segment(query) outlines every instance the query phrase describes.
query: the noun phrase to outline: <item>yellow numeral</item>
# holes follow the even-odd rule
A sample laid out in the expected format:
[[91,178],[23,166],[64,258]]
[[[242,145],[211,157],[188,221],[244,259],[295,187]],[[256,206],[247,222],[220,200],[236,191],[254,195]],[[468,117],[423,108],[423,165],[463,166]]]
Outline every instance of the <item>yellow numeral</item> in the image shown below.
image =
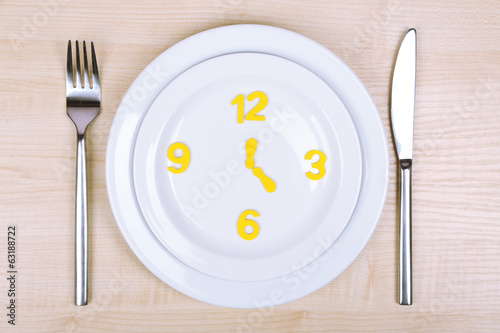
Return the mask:
[[239,123],[243,123],[244,113],[244,95],[239,94],[232,102],[232,106],[233,105],[237,104],[238,109],[237,112],[238,112],[237,121]]
[[245,118],[246,120],[253,121],[265,121],[265,116],[257,115],[257,113],[261,111],[266,107],[268,103],[268,99],[266,95],[262,92],[261,91],[257,91],[252,93],[247,97],[248,101],[251,101],[255,99],[255,98],[259,98],[259,103],[250,111],[248,113]]
[[265,121],[265,116],[261,115],[256,115],[261,111],[267,106],[268,102],[268,98],[266,94],[260,91],[256,91],[247,96],[247,100],[252,102],[255,98],[259,98],[259,102],[253,109],[248,112],[246,116],[244,114],[244,95],[240,94],[232,101],[232,105],[237,104],[238,109],[237,110],[238,115],[237,120],[238,123],[243,123],[243,119],[250,121]]
[[[167,153],[168,158],[174,163],[181,164],[180,168],[176,168],[172,166],[168,167],[168,170],[175,174],[179,174],[183,172],[188,168],[190,161],[190,151],[186,145],[180,142],[176,142],[171,145],[168,150]],[[178,149],[182,150],[182,155],[179,157],[175,157],[174,152]]]
[[319,180],[325,175],[326,171],[325,169],[326,155],[322,152],[318,150],[312,150],[308,152],[307,152],[305,156],[306,161],[307,160],[311,160],[314,155],[319,155],[320,159],[315,163],[311,163],[313,168],[318,170],[319,172],[317,173],[307,172],[306,175],[309,179],[314,180]]
[[[254,239],[258,236],[259,232],[259,225],[255,221],[247,219],[245,218],[249,215],[251,215],[255,217],[259,217],[260,215],[256,211],[252,210],[245,210],[240,216],[238,220],[237,227],[238,232],[241,237],[246,240],[252,240]],[[247,226],[251,226],[253,229],[251,233],[247,233],[246,230],[245,230]]]

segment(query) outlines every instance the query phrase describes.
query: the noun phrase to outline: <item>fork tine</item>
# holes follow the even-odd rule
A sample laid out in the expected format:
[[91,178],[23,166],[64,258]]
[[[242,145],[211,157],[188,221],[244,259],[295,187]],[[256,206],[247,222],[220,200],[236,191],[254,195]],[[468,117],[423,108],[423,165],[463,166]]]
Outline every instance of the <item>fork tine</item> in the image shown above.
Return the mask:
[[86,89],[90,89],[89,78],[89,72],[87,54],[86,47],[86,43],[87,42],[83,41],[83,49],[84,67],[84,88]]
[[67,59],[67,71],[66,82],[67,90],[69,89],[70,91],[73,87],[74,89],[73,72],[72,57],[72,53],[71,40],[68,40]]
[[76,41],[76,63],[77,67],[76,76],[76,87],[78,88],[82,88],[81,77],[81,70],[80,53],[78,41]]
[[97,61],[95,51],[93,42],[91,40],[91,46],[92,60],[93,76],[92,74],[93,89],[95,88],[100,89],[100,85],[98,69]]

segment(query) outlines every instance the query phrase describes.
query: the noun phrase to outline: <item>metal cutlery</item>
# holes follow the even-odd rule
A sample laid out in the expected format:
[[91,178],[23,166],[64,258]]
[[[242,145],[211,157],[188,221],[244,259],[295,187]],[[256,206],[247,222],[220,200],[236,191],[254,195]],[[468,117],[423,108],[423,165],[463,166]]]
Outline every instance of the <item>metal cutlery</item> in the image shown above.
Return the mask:
[[88,304],[88,226],[87,201],[86,156],[86,131],[89,125],[98,115],[100,111],[101,91],[96,57],[93,42],[91,42],[91,50],[92,80],[90,83],[89,66],[86,49],[86,44],[83,40],[83,64],[84,70],[82,78],[82,71],[80,59],[80,52],[78,42],[76,40],[76,76],[74,72],[71,41],[68,41],[67,60],[66,87],[66,94],[67,114],[75,124],[77,132],[77,161],[75,231],[75,304],[79,306]]
[[411,208],[411,177],[413,153],[414,102],[415,98],[416,76],[416,29],[410,29],[406,34],[401,44],[397,57],[393,75],[391,99],[391,115],[393,132],[398,154],[400,169],[400,241],[399,268],[399,304],[404,305],[412,305],[412,229],[411,221],[412,217]]

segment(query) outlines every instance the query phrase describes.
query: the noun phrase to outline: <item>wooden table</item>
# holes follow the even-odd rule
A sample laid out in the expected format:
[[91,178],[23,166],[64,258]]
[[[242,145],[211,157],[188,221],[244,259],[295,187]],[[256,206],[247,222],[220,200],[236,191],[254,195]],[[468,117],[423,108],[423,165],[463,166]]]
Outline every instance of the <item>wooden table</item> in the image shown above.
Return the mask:
[[[364,1],[255,1],[233,0],[189,1],[134,1],[4,0],[0,2],[0,208],[0,286],[0,332],[62,332],[273,331],[471,332],[500,330],[500,2],[494,1]],[[371,240],[356,261],[333,282],[305,298],[275,308],[260,310],[237,310],[209,305],[189,298],[160,281],[133,254],[117,228],[107,198],[104,167],[107,136],[118,105],[134,78],[161,52],[181,40],[203,30],[234,23],[259,23],[290,29],[318,41],[342,58],[359,76],[375,100],[390,142],[391,178],[384,213]],[[65,113],[65,86],[66,46],[68,38],[95,41],[101,74],[103,103],[101,114],[90,129],[88,147],[90,219],[90,304],[86,307],[73,306],[75,150],[75,128]],[[396,51],[404,32],[412,26],[418,30],[418,60],[413,191],[414,305],[406,308],[397,304],[398,203],[396,159],[389,116],[390,82]],[[16,326],[8,325],[7,227],[16,225]]]

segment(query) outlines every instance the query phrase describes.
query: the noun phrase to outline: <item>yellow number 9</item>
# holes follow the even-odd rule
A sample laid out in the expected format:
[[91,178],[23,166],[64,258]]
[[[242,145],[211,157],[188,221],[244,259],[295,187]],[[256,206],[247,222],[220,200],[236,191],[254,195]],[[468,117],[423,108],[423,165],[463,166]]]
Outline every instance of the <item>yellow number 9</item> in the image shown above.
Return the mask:
[[[241,237],[246,240],[252,240],[258,236],[260,230],[259,226],[256,222],[252,220],[246,219],[246,216],[251,215],[255,217],[259,217],[260,215],[256,211],[252,210],[245,210],[240,216],[238,220],[237,227],[238,232]],[[251,233],[247,233],[244,229],[248,226],[250,226],[254,229]]]
[[311,172],[307,172],[306,175],[309,179],[314,180],[319,180],[325,175],[326,171],[325,169],[326,155],[322,152],[318,150],[311,150],[305,155],[305,159],[307,160],[311,160],[314,155],[319,155],[319,158],[320,157],[318,161],[314,163],[312,163],[312,167],[320,171],[316,174],[315,174]]
[[[188,168],[190,161],[190,152],[188,148],[185,144],[178,142],[171,144],[167,152],[168,157],[173,163],[181,164],[181,168],[176,168],[172,166],[168,167],[168,170],[175,174],[179,174],[183,172]],[[176,157],[174,153],[178,149],[182,150],[182,154],[180,157]]]

